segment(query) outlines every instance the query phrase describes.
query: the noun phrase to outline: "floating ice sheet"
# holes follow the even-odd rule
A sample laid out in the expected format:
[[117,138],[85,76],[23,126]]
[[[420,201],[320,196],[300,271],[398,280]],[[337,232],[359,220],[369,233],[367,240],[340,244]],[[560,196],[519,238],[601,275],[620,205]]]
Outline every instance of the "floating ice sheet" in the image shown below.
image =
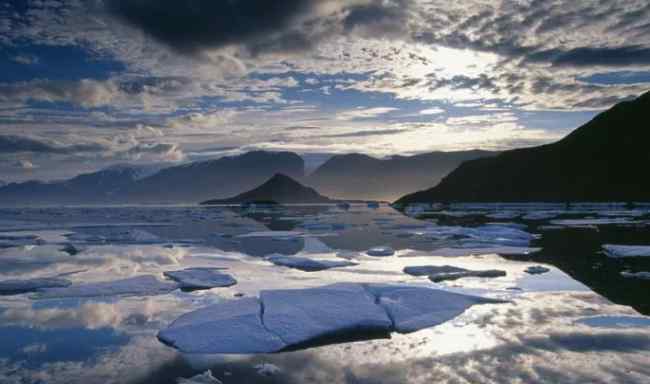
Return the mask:
[[157,335],[161,341],[186,353],[219,354],[243,354],[270,353],[306,345],[332,337],[394,331],[406,333],[437,325],[456,317],[474,304],[497,303],[501,301],[428,288],[399,285],[341,283],[317,288],[261,291],[260,299],[248,298],[227,301],[191,312],[180,317]]
[[190,268],[178,271],[170,271],[164,272],[165,276],[177,282],[180,288],[187,289],[208,289],[218,287],[227,287],[237,284],[237,281],[230,275],[220,272],[220,269],[216,268]]
[[266,259],[276,265],[283,266],[309,272],[318,271],[334,268],[358,265],[356,263],[348,261],[326,260],[310,259],[310,258],[294,256],[272,255]]
[[35,297],[43,299],[47,298],[86,297],[97,297],[127,295],[150,295],[165,294],[179,287],[176,283],[163,282],[150,275],[143,275],[126,279],[82,284],[59,288],[48,288],[40,290]]
[[650,245],[624,245],[604,244],[602,247],[604,252],[607,256],[612,258],[631,257],[650,257]]
[[18,294],[37,291],[45,288],[66,287],[70,286],[71,282],[68,280],[60,278],[35,278],[33,279],[16,279],[0,281],[0,295],[9,295]]

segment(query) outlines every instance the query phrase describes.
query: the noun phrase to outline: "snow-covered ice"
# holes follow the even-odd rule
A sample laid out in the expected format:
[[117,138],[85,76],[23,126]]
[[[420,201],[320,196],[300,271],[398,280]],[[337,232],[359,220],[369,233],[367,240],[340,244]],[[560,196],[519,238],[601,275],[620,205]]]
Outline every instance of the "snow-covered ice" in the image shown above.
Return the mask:
[[58,288],[48,288],[40,290],[35,297],[41,299],[49,298],[84,297],[95,297],[133,295],[153,295],[164,294],[178,288],[178,284],[160,281],[155,277],[151,275],[143,275],[120,280],[81,284]]
[[187,269],[176,271],[167,271],[163,273],[168,278],[177,282],[180,288],[187,289],[208,289],[218,287],[227,287],[237,284],[237,281],[231,276],[222,272],[217,268],[187,268]]
[[0,295],[9,295],[18,294],[37,291],[45,288],[66,287],[70,286],[71,282],[68,280],[60,278],[34,278],[32,279],[15,279],[0,281]]
[[326,260],[310,259],[310,258],[294,256],[288,256],[276,254],[268,257],[267,260],[272,263],[279,266],[283,266],[309,272],[318,271],[334,268],[358,265],[356,263],[348,261]]
[[607,256],[612,258],[631,257],[650,257],[650,245],[624,245],[604,244],[602,247],[604,252]]

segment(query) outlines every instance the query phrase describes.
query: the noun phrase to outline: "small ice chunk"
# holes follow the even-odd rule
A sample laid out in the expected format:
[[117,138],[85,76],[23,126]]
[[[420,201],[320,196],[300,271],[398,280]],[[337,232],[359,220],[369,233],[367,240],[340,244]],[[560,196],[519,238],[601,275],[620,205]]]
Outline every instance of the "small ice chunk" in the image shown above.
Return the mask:
[[218,287],[227,287],[237,284],[237,281],[230,275],[220,272],[220,268],[189,268],[178,271],[170,271],[164,272],[164,275],[170,279],[176,281],[181,289],[208,289]]
[[272,255],[266,259],[276,265],[283,266],[309,272],[319,271],[334,268],[358,265],[356,263],[348,261],[324,260],[319,260],[302,257],[278,255]]
[[383,246],[379,247],[374,247],[366,251],[366,254],[370,256],[379,257],[383,257],[392,256],[396,253],[395,252],[391,247],[387,246]]
[[213,376],[211,371],[209,370],[201,374],[196,375],[190,378],[177,378],[177,384],[223,384],[222,382]]
[[266,237],[280,239],[289,239],[293,238],[302,237],[304,233],[297,231],[259,231],[257,232],[252,232],[244,234],[238,235],[237,238],[253,238],[258,237],[262,238]]
[[67,244],[66,244],[59,250],[62,252],[68,253],[69,255],[74,256],[78,254],[83,251],[83,249],[76,247],[73,244],[69,243]]
[[194,311],[181,316],[168,327],[158,333],[158,338],[164,343],[174,347],[185,353],[216,354],[244,354],[267,353],[275,352],[283,349],[286,345],[277,335],[266,328],[261,318],[263,310],[261,303],[257,298],[245,298],[234,300],[230,300]]
[[45,288],[66,287],[70,286],[71,282],[68,280],[60,278],[36,278],[32,279],[15,279],[0,281],[0,295],[11,295],[37,291]]
[[542,266],[537,265],[535,266],[531,266],[525,269],[525,272],[529,274],[541,274],[546,273],[550,271],[550,269]]
[[466,269],[452,266],[448,265],[442,266],[409,266],[404,268],[403,271],[405,273],[414,276],[426,276],[439,273],[460,272],[467,271]]
[[359,333],[381,331],[390,331],[392,323],[384,310],[375,304],[375,298],[371,295],[359,284],[349,284],[341,283],[318,288],[286,290],[269,290],[260,292],[260,298],[264,306],[263,318],[265,326],[284,341],[287,345],[294,346],[321,338],[346,334],[350,332]]
[[602,246],[604,251],[607,256],[612,258],[631,257],[650,257],[650,245],[622,245],[606,244]]
[[458,256],[481,255],[493,254],[502,255],[526,255],[539,252],[542,248],[534,247],[514,247],[510,246],[492,247],[473,247],[469,243],[467,247],[462,247],[450,248],[448,247],[436,249],[431,253],[437,256]]
[[473,305],[487,303],[501,303],[502,301],[467,295],[460,294],[442,290],[420,287],[368,284],[367,289],[377,298],[379,305],[385,309],[393,322],[394,330],[400,333],[409,333],[441,324],[456,317]]
[[645,271],[641,272],[637,272],[635,273],[627,271],[622,271],[620,275],[626,278],[632,278],[639,279],[650,280],[650,272]]
[[574,219],[552,220],[550,222],[551,225],[559,225],[569,227],[575,227],[580,228],[586,226],[609,225],[628,225],[640,223],[638,221],[634,221],[627,218],[586,218],[584,219]]
[[269,377],[277,374],[281,372],[283,370],[277,366],[273,364],[269,363],[260,363],[262,364],[258,364],[254,367],[259,375]]
[[650,327],[650,317],[640,316],[618,315],[601,315],[599,316],[586,317],[576,320],[575,323],[598,328],[627,328],[646,327]]
[[40,299],[47,298],[88,297],[98,297],[122,295],[151,295],[164,294],[178,288],[178,285],[174,283],[163,282],[151,275],[143,275],[120,280],[81,284],[58,288],[48,288],[40,290],[35,297]]
[[501,270],[464,270],[466,271],[452,272],[442,272],[434,274],[429,275],[429,279],[433,282],[439,282],[449,280],[456,280],[462,278],[470,277],[489,278],[493,278],[506,276],[506,272]]

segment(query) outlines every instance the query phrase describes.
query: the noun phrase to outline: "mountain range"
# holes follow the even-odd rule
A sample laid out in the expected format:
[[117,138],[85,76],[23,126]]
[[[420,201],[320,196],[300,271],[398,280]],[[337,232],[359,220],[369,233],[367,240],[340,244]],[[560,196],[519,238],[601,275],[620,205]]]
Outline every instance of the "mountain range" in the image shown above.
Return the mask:
[[395,156],[388,158],[380,159],[361,154],[350,154],[333,156],[302,181],[322,193],[332,198],[354,200],[359,199],[392,201],[407,193],[435,185],[446,175],[460,165],[464,161],[493,156],[498,153],[476,150],[470,151],[446,152],[435,152],[420,154],[412,156]]
[[306,176],[304,160],[297,154],[290,152],[252,151],[244,154],[205,161],[189,163],[160,169],[120,166],[78,176],[68,180],[53,182],[30,181],[22,183],[12,183],[0,188],[0,204],[5,205],[92,204],[157,203],[194,203],[210,199],[224,199],[252,189],[263,183],[276,174],[283,174],[334,198],[357,200],[391,200],[407,192],[433,185],[445,174],[449,172],[465,160],[495,154],[490,152],[477,151],[457,152],[437,152],[412,156],[397,156],[387,159],[379,159],[360,154],[336,155],[317,168],[312,174]]
[[444,202],[451,201],[474,202],[504,202],[547,201],[551,202],[580,201],[650,201],[650,178],[645,176],[646,168],[650,163],[650,125],[647,120],[650,109],[650,91],[633,100],[622,102],[600,114],[559,141],[548,145],[505,151],[497,156],[467,161],[443,179],[436,187],[402,197],[395,203],[402,204],[422,202]]
[[286,204],[284,203],[303,204],[309,204],[330,203],[334,201],[321,195],[314,189],[303,185],[290,177],[282,174],[276,174],[263,184],[251,190],[230,198],[209,200],[202,203],[203,205],[247,203],[261,202]]

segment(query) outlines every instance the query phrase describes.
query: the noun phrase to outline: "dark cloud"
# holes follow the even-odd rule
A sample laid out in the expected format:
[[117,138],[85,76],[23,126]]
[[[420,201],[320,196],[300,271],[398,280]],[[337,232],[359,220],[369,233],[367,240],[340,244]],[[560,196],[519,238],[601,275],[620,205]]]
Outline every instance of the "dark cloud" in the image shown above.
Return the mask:
[[328,138],[335,138],[358,137],[378,136],[389,135],[404,133],[405,129],[383,129],[381,130],[369,130],[353,132],[349,132],[336,134],[323,135],[319,137]]
[[10,135],[0,135],[0,154],[18,153],[25,152],[41,153],[60,154],[72,154],[82,152],[99,152],[107,150],[109,149],[101,144],[95,143],[70,145],[68,146],[60,145],[24,136]]
[[289,29],[299,16],[309,12],[316,2],[308,0],[287,0],[279,1],[257,0],[237,0],[225,1],[203,0],[188,1],[168,0],[107,0],[108,11],[130,24],[135,26],[179,51],[190,53],[194,53],[205,48],[216,48],[233,44],[257,45],[279,33],[284,35],[286,39],[300,45],[306,44],[301,35],[297,35]]
[[[224,1],[202,0],[187,1],[167,0],[106,0],[108,12],[180,52],[196,55],[205,49],[218,48],[231,45],[244,46],[252,55],[268,52],[287,52],[307,50],[325,38],[337,34],[356,33],[372,37],[382,37],[390,35],[404,35],[408,12],[412,0],[377,1],[362,5],[351,2],[331,0],[284,0],[280,1],[258,0],[234,0]],[[329,9],[323,5],[332,5]]]
[[633,46],[611,47],[584,47],[567,50],[557,49],[544,50],[532,53],[526,57],[526,61],[531,62],[545,62],[550,63],[555,66],[572,66],[576,67],[597,66],[622,67],[644,65],[650,65],[650,47],[637,45]]

